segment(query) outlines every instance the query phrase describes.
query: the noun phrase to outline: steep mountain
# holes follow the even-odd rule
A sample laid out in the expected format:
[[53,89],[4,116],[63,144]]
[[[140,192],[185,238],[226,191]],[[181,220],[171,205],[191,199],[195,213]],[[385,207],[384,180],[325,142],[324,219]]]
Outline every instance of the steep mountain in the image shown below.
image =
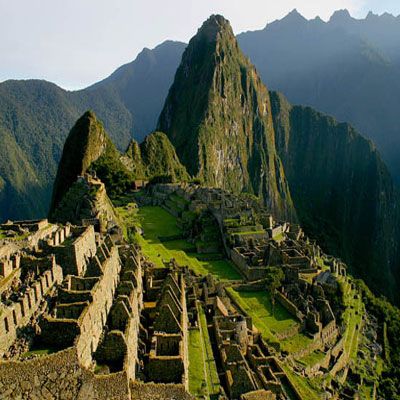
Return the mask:
[[46,211],[41,201],[41,197],[45,195],[45,189],[41,184],[32,165],[26,158],[24,153],[16,142],[14,137],[7,131],[0,130],[0,218],[6,216],[11,219],[18,217],[20,209],[25,209],[27,218],[33,218],[38,215],[44,215]]
[[359,20],[352,18],[346,10],[336,12],[327,23],[319,19],[307,20],[295,10],[283,19],[269,24],[263,30],[238,34],[238,41],[244,52],[256,66],[263,81],[272,89],[284,93],[292,104],[308,105],[334,116],[339,120],[349,122],[361,133],[374,141],[388,165],[396,181],[400,182],[400,130],[397,122],[400,105],[400,43],[397,39],[400,34],[400,19],[386,14],[378,16],[371,13],[364,19]]
[[145,139],[138,147],[136,142],[132,142],[128,149],[131,158],[136,166],[138,164],[137,170],[141,166],[144,173],[144,177],[148,179],[159,176],[167,176],[171,177],[172,181],[186,181],[190,179],[185,167],[181,163],[176,153],[175,149],[165,134],[161,132],[153,132],[145,138]]
[[90,171],[96,172],[98,176],[106,186],[109,194],[123,192],[129,184],[132,177],[120,160],[121,156],[105,131],[103,125],[92,111],[88,111],[78,120],[70,132],[64,145],[63,151],[53,188],[52,202],[50,211],[50,215],[52,214],[68,191],[76,181],[78,176],[81,176]]
[[372,289],[399,301],[398,289],[400,274],[398,253],[399,231],[399,197],[395,190],[390,175],[375,146],[356,132],[349,124],[341,123],[308,107],[291,106],[282,94],[271,93],[272,111],[278,152],[282,160],[300,222],[311,236],[315,237],[324,248],[348,262],[356,274],[364,279]]
[[[309,105],[340,120],[349,122],[376,144],[396,181],[400,181],[400,134],[397,122],[397,116],[400,105],[400,43],[397,39],[400,34],[400,18],[385,14],[378,16],[371,13],[364,20],[353,19],[347,11],[343,10],[335,13],[329,21],[325,22],[318,18],[308,21],[295,11],[281,20],[269,24],[262,30],[238,35],[239,45],[255,65],[263,81],[271,88],[285,94],[291,103]],[[152,50],[144,49],[134,61],[121,67],[108,78],[86,89],[75,92],[68,92],[48,82],[40,81],[8,81],[0,84],[0,130],[10,132],[19,147],[21,154],[30,165],[43,189],[35,207],[28,207],[11,180],[8,185],[7,202],[22,205],[11,212],[7,206],[0,209],[0,219],[45,215],[51,196],[51,184],[54,179],[64,140],[74,122],[86,109],[93,109],[103,122],[113,141],[120,150],[126,148],[132,136],[140,143],[147,133],[155,129],[158,118],[186,44],[167,41]],[[33,186],[28,182],[24,182],[26,189]],[[24,175],[20,169],[18,174],[25,180]],[[10,161],[5,151],[6,163]]]
[[132,116],[133,124],[133,130],[135,139],[141,142],[147,134],[155,129],[156,123],[175,73],[179,65],[186,44],[179,42],[167,41],[151,50],[146,48],[140,53],[134,61],[118,68],[114,73],[104,80],[84,90],[83,93],[97,93],[102,90],[113,90]]
[[[93,109],[103,122],[113,141],[120,150],[125,149],[134,135],[140,142],[145,135],[153,130],[185,45],[177,42],[166,42],[152,50],[146,49],[131,63],[122,67],[108,78],[89,88],[74,92],[69,92],[49,82],[36,80],[20,81],[7,81],[0,84],[0,144],[14,142],[10,149],[2,146],[3,157],[1,161],[5,166],[13,164],[13,175],[0,169],[1,194],[0,221],[10,218],[19,219],[46,216],[50,203],[52,186],[60,159],[64,142],[75,121],[88,109]],[[24,165],[14,162],[16,147],[20,159],[24,159]],[[34,204],[30,204],[30,198],[34,199]]]
[[240,51],[229,22],[222,17],[213,15],[207,20],[191,40],[184,53],[158,122],[158,129],[166,133],[175,147],[178,155],[190,174],[203,180],[205,184],[224,188],[236,192],[246,191],[258,195],[278,216],[295,217],[290,195],[281,162],[276,152],[269,93],[256,73],[255,69]]

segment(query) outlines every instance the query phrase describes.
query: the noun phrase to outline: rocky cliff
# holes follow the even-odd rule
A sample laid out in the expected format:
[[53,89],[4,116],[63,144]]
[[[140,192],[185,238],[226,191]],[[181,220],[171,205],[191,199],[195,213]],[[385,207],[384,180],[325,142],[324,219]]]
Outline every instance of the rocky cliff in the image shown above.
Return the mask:
[[290,194],[281,162],[275,148],[275,137],[268,91],[259,78],[255,69],[240,51],[229,22],[220,16],[211,16],[199,30],[197,34],[190,42],[184,53],[158,122],[158,129],[166,133],[175,147],[178,155],[190,174],[203,180],[205,184],[224,188],[237,193],[243,191],[253,193],[258,196],[279,216],[294,218],[294,211]]
[[308,107],[291,106],[281,94],[271,93],[271,98],[277,148],[283,163],[293,199],[301,224],[313,236],[329,251],[343,258],[353,269],[355,273],[365,279],[372,288],[387,295],[393,299],[396,295],[396,283],[394,277],[398,276],[399,200],[389,173],[374,145],[360,135],[348,124],[336,122],[333,118],[323,115]]

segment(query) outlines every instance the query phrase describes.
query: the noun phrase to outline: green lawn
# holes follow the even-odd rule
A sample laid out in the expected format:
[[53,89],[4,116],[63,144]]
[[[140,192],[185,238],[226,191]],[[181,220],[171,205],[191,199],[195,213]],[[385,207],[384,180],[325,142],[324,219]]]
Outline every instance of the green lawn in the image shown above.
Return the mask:
[[344,335],[344,347],[350,359],[352,359],[357,362],[357,354],[360,331],[362,324],[362,317],[364,312],[361,297],[357,298],[354,298],[356,291],[351,290],[351,285],[343,278],[339,278],[339,283],[342,287],[343,293],[344,293],[343,300],[346,307],[343,317],[346,323],[346,329]]
[[137,210],[131,206],[130,211],[125,207],[118,208],[119,215],[123,218],[127,225],[132,225],[141,226],[144,232],[143,236],[136,235],[137,240],[141,246],[145,256],[156,265],[160,267],[164,267],[164,261],[170,261],[173,257],[180,266],[189,266],[196,274],[203,275],[211,274],[222,280],[238,280],[242,278],[231,262],[223,258],[215,260],[204,260],[204,255],[193,252],[195,248],[194,244],[182,239],[161,242],[159,238],[173,237],[181,235],[182,231],[177,224],[177,219],[161,207],[148,206],[142,207]]
[[254,231],[246,231],[232,232],[231,234],[233,235],[244,236],[257,234],[257,235],[261,234],[265,234],[265,232],[266,231],[262,230]]
[[178,235],[182,234],[182,230],[178,227],[176,222],[176,218],[160,207],[146,206],[139,209],[138,215],[140,222],[145,234],[145,239],[149,241],[155,240],[154,241],[158,242],[158,237],[165,237]]
[[200,304],[197,304],[198,314],[199,329],[193,330],[189,330],[189,340],[188,344],[189,356],[189,392],[196,397],[206,396],[208,398],[218,395],[220,388],[219,379],[215,362],[208,332],[206,319],[203,308]]
[[200,330],[189,330],[189,340],[188,344],[189,358],[189,391],[192,395],[196,396],[200,396],[205,394],[208,392],[205,374],[203,351]]
[[292,384],[296,389],[300,395],[303,400],[321,400],[323,395],[323,391],[318,391],[313,388],[308,378],[301,376],[297,375],[288,365],[282,364],[282,367],[288,378]]
[[24,353],[21,355],[21,359],[24,359],[33,356],[33,355],[38,356],[43,356],[51,354],[57,351],[57,350],[49,348],[40,348],[36,349],[33,349]]
[[220,389],[220,385],[219,378],[213,353],[207,327],[207,323],[206,318],[203,307],[199,304],[197,305],[200,324],[200,329],[202,337],[202,342],[203,350],[205,365],[205,371],[207,382],[208,392],[210,395],[214,395],[218,394]]
[[272,336],[276,333],[284,331],[298,324],[297,322],[291,314],[276,301],[274,312],[272,310],[272,305],[269,294],[265,291],[242,291],[238,292],[231,288],[227,288],[227,289],[241,307],[253,318],[253,322],[261,333],[266,337]]
[[322,362],[326,354],[319,350],[317,350],[299,359],[299,363],[300,362],[305,365],[308,366],[312,367],[318,363]]
[[258,291],[238,292],[231,288],[227,288],[228,291],[247,314],[252,317],[254,324],[268,342],[273,343],[279,343],[280,349],[289,353],[294,353],[298,351],[312,343],[312,339],[302,334],[298,334],[290,338],[283,340],[278,340],[275,334],[285,331],[298,324],[297,320],[280,304],[276,301],[274,313],[272,311],[272,306],[269,294],[265,291]]
[[280,346],[281,350],[288,352],[289,354],[298,352],[304,348],[312,344],[313,340],[307,336],[301,333],[298,334],[290,338],[283,340],[280,342]]

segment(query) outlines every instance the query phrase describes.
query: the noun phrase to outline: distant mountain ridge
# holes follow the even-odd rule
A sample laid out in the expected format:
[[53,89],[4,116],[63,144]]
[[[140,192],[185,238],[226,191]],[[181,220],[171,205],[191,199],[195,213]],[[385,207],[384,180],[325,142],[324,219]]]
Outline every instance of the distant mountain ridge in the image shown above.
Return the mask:
[[[308,105],[353,124],[358,130],[376,143],[396,181],[400,182],[400,129],[398,123],[398,110],[400,106],[400,43],[397,39],[400,35],[400,18],[386,14],[379,16],[370,13],[365,19],[355,20],[346,10],[334,12],[329,22],[316,18],[308,21],[295,10],[281,20],[270,23],[263,30],[238,34],[239,44],[269,88],[284,93],[291,103]],[[45,214],[50,202],[51,186],[61,154],[62,146],[69,130],[80,115],[88,109],[93,109],[102,121],[119,149],[124,150],[133,136],[139,142],[156,127],[157,120],[185,47],[185,43],[166,41],[152,50],[144,49],[134,61],[119,68],[111,76],[84,90],[68,92],[46,81],[7,81],[0,84],[0,147],[6,147],[11,140],[15,142],[10,153],[4,152],[4,166],[0,162],[0,219],[33,217]],[[26,176],[18,166],[12,172],[7,170],[7,166],[16,153],[30,172]],[[36,198],[34,206],[29,201],[34,190]],[[15,208],[9,204],[19,204]]]
[[347,10],[336,11],[327,23],[318,18],[307,20],[295,10],[281,20],[270,23],[262,30],[239,34],[238,40],[241,47],[255,65],[264,82],[272,89],[283,93],[291,103],[307,105],[334,116],[340,121],[351,123],[359,132],[373,140],[380,150],[396,181],[400,183],[400,128],[397,122],[398,110],[400,106],[400,40],[400,18],[386,14],[378,16],[371,13],[364,19],[359,20],[352,18]]

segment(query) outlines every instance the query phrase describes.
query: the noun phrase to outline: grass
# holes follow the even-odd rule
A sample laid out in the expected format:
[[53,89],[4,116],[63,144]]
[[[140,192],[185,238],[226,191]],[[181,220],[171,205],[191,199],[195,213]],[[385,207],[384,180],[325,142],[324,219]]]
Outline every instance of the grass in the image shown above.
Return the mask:
[[189,340],[188,344],[189,350],[189,392],[196,397],[206,396],[208,398],[219,393],[219,379],[208,332],[206,319],[203,308],[198,303],[197,307],[199,312],[199,329],[189,330]]
[[204,363],[204,359],[202,346],[201,335],[199,330],[189,330],[189,341],[188,345],[189,357],[189,391],[192,395],[197,396],[203,395],[207,393],[206,388],[207,384],[206,381]]
[[141,246],[144,254],[148,259],[160,268],[164,267],[164,261],[167,262],[174,258],[180,266],[187,266],[197,274],[202,275],[206,275],[211,274],[224,281],[231,280],[238,280],[242,278],[231,262],[223,258],[214,260],[205,260],[204,255],[194,252],[195,245],[183,239],[166,241],[161,242],[159,238],[174,237],[182,235],[182,231],[177,224],[177,219],[161,207],[148,206],[137,209],[131,204],[126,207],[122,207],[117,209],[121,218],[123,218],[127,226],[141,226],[144,232],[143,236],[137,234],[136,239]]
[[242,231],[237,232],[233,232],[230,234],[235,235],[242,236],[253,235],[257,234],[257,235],[261,234],[265,234],[266,232],[263,230],[260,230],[256,231],[248,231],[240,232]]
[[44,348],[46,349],[33,349],[22,354],[21,358],[23,359],[28,358],[31,356],[43,356],[51,354],[57,351],[57,350],[49,348]]
[[274,336],[275,333],[282,332],[295,326],[298,324],[297,322],[288,311],[277,302],[276,301],[274,312],[272,312],[272,305],[269,294],[265,291],[236,291],[232,288],[227,288],[228,291],[241,307],[247,313],[252,317],[255,324],[259,331],[266,337]]
[[145,207],[141,207],[139,210],[138,216],[145,235],[145,239],[151,241],[158,241],[158,237],[163,237],[174,236],[182,234],[182,230],[177,226],[176,218],[160,207],[147,206]]
[[307,400],[321,400],[322,396],[325,392],[319,392],[314,389],[309,382],[308,378],[300,376],[293,372],[288,365],[282,364],[282,367],[288,378],[292,384],[296,389],[300,395],[302,399]]
[[274,241],[279,242],[283,241],[285,238],[285,237],[284,233],[281,233],[277,235],[272,238]]
[[312,343],[312,339],[302,334],[297,334],[290,338],[283,340],[278,340],[276,335],[298,325],[298,321],[278,302],[275,303],[274,314],[272,311],[272,305],[269,294],[265,291],[242,291],[238,292],[231,288],[227,288],[227,290],[240,306],[253,320],[254,324],[268,342],[277,344],[279,342],[280,349],[289,353],[295,353]]
[[0,239],[7,239],[11,241],[20,241],[24,240],[28,238],[30,234],[30,232],[28,232],[21,234],[17,234],[14,236],[8,237],[5,232],[5,231],[0,230]]
[[299,359],[298,361],[307,366],[308,366],[312,367],[318,363],[322,362],[325,356],[325,355],[322,351],[318,350],[315,351]]
[[359,298],[353,298],[356,292],[352,290],[350,284],[341,277],[339,281],[344,294],[343,299],[346,308],[343,315],[346,325],[344,336],[345,338],[344,343],[344,347],[350,359],[357,361],[357,355],[360,327],[361,329],[363,310],[363,304],[360,295]]
[[202,342],[205,366],[205,375],[206,375],[208,391],[210,395],[215,395],[219,393],[220,389],[220,383],[215,361],[214,358],[209,335],[208,331],[206,318],[203,307],[198,304],[197,306],[200,324],[199,325],[202,338]]
[[300,333],[290,338],[285,339],[280,342],[280,349],[289,353],[296,353],[303,349],[304,348],[312,344],[313,340],[307,336],[301,333]]

